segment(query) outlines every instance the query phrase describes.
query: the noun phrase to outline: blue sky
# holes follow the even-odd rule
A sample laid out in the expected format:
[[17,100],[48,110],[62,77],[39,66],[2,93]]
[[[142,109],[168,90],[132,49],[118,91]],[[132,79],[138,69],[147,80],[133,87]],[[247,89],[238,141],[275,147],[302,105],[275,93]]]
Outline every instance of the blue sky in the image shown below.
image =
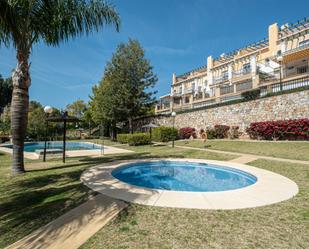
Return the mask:
[[[158,97],[169,92],[173,72],[180,74],[205,64],[208,55],[217,56],[222,53],[231,51],[247,44],[267,37],[268,25],[278,21],[279,25],[289,22],[294,22],[308,16],[309,0],[288,1],[260,0],[256,1],[232,0],[228,1],[218,0],[213,1],[199,0],[111,0],[120,14],[122,22],[121,29],[119,33],[108,27],[98,34],[73,40],[58,47],[47,47],[43,44],[39,44],[34,47],[31,57],[31,68],[32,84],[30,90],[30,99],[39,101],[44,105],[51,105],[62,109],[68,104],[78,99],[88,100],[93,85],[101,79],[106,62],[110,59],[117,45],[121,42],[125,42],[130,38],[139,39],[146,52],[146,57],[150,60],[159,79],[156,87]],[[14,50],[0,47],[0,73],[5,77],[9,76],[16,63]]]

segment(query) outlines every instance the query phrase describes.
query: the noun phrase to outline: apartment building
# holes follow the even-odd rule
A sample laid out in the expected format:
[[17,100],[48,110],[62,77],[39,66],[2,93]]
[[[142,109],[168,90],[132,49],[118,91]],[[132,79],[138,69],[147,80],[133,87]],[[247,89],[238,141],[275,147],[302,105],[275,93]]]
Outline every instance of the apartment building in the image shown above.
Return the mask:
[[265,95],[268,93],[292,89],[309,85],[309,18],[305,18],[293,24],[285,24],[279,27],[276,22],[268,27],[268,37],[262,40],[229,53],[223,54],[216,58],[208,56],[206,65],[181,75],[177,75],[173,74],[170,94],[161,97],[156,106],[156,113],[169,113],[173,111],[198,108],[224,102],[240,99],[244,96],[241,93],[260,88],[260,94]]

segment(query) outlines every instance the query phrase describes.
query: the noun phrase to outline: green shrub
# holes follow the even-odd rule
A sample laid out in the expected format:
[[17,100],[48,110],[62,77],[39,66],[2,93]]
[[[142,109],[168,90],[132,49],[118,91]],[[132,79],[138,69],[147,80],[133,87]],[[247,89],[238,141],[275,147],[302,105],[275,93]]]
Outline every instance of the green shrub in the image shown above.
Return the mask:
[[134,146],[143,145],[151,144],[151,142],[150,135],[147,133],[135,133],[133,134],[126,134],[127,136],[128,143],[130,146]]
[[207,135],[207,139],[215,139],[216,137],[216,131],[213,129],[207,129],[206,131]]
[[240,135],[239,128],[239,126],[232,126],[230,129],[229,134],[229,138],[232,139],[238,139]]
[[260,97],[261,90],[259,89],[256,89],[248,91],[242,93],[241,96],[244,100],[252,100],[256,99]]
[[163,126],[153,129],[152,136],[153,140],[155,141],[162,142],[166,142],[171,141],[174,139],[175,141],[178,137],[178,131],[176,128],[164,126]]
[[117,141],[122,144],[127,144],[128,143],[128,139],[129,135],[132,135],[130,134],[118,134],[117,137]]

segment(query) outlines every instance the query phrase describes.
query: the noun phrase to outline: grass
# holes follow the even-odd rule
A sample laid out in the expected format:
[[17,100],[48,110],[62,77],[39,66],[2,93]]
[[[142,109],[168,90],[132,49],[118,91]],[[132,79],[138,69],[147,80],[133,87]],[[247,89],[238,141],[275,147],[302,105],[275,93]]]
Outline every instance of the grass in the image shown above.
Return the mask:
[[[110,249],[119,248],[205,248],[216,249],[220,248],[255,249],[261,248],[274,249],[294,249],[309,248],[309,169],[307,165],[286,163],[266,160],[255,160],[251,165],[273,171],[290,178],[298,184],[300,191],[297,196],[289,200],[273,205],[256,208],[226,211],[183,209],[152,207],[133,204],[123,211],[121,215],[108,224],[82,246],[83,249],[98,248]],[[124,148],[134,150],[136,153],[114,155],[96,158],[85,157],[79,158],[69,158],[64,166],[59,159],[49,159],[46,164],[39,161],[27,161],[27,173],[22,176],[12,177],[10,173],[11,158],[5,154],[0,155],[0,204],[0,249],[16,241],[88,199],[94,193],[80,183],[80,176],[85,169],[97,164],[120,160],[165,157],[185,157],[224,160],[231,160],[234,156],[209,152],[163,146],[150,146],[128,147],[124,144]],[[232,146],[237,148],[239,141],[231,141]]]
[[274,171],[288,177],[296,182],[300,189],[299,195],[291,199],[277,204],[256,208],[225,211],[164,208],[138,205],[132,205],[128,208],[117,218],[104,227],[94,236],[82,246],[82,249],[104,248],[108,249],[117,248],[171,248],[175,249],[186,248],[208,248],[213,249],[230,248],[241,249],[245,248],[252,249],[264,248],[271,249],[294,249],[309,248],[309,169],[306,165],[285,163],[263,160],[257,160],[250,164],[254,166]]
[[[173,149],[167,146],[143,146],[141,147],[131,147],[127,148],[135,151],[136,153],[114,155],[96,158],[85,157],[77,158],[68,158],[66,165],[62,164],[61,159],[48,159],[48,162],[44,163],[40,161],[26,161],[26,170],[28,171],[25,175],[13,177],[10,170],[11,160],[10,156],[6,154],[0,154],[0,186],[1,190],[0,195],[0,249],[18,240],[40,227],[46,224],[67,211],[86,201],[94,193],[80,182],[80,176],[85,169],[98,164],[119,160],[150,158],[161,157],[188,157],[223,160],[229,160],[235,158],[228,155],[176,148]],[[127,147],[126,145],[121,147]]]
[[[277,157],[282,158],[300,160],[309,160],[309,142],[273,142],[269,141],[259,142],[242,141],[212,140],[207,140],[206,144],[208,149],[233,152],[245,153],[258,155],[265,156]],[[192,141],[177,141],[176,144],[177,145],[201,148],[205,148],[205,144],[200,140],[196,140]]]

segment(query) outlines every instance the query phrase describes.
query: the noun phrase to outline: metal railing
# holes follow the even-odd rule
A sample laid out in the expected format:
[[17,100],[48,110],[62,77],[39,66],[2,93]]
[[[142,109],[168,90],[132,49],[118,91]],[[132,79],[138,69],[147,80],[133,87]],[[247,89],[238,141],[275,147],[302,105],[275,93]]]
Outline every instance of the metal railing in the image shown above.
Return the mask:
[[293,53],[304,50],[304,49],[309,48],[309,43],[304,43],[306,44],[301,45],[296,48],[285,51],[283,54],[284,55],[292,54]]
[[213,79],[214,83],[217,84],[228,80],[228,76],[226,75],[218,77],[217,77]]
[[251,68],[247,68],[245,69],[241,69],[233,72],[233,77],[239,77],[250,74],[251,72]]
[[[281,82],[277,82],[269,85],[263,86],[260,87],[260,96],[263,97],[267,95],[267,94],[278,93],[286,91],[300,88],[307,87],[309,88],[309,76],[305,77],[291,80],[286,80]],[[190,104],[186,104],[174,105],[174,109],[182,110],[199,108],[208,106],[212,106],[221,103],[229,102],[230,101],[242,99],[242,95],[243,94],[240,93],[236,94],[230,94],[226,96],[222,96],[218,98],[214,98],[210,100],[202,101],[204,102],[194,103]],[[228,86],[225,88],[229,87],[230,89],[234,86]]]
[[309,77],[305,77],[303,78],[292,80],[281,82],[271,85],[271,91],[272,93],[276,93],[282,91],[290,90],[302,87],[309,86]]
[[195,89],[191,88],[186,88],[188,89],[184,89],[184,94],[194,93],[193,92],[193,90]]
[[224,95],[226,94],[233,93],[234,91],[234,85],[228,85],[230,86],[226,86],[220,87],[220,95]]

